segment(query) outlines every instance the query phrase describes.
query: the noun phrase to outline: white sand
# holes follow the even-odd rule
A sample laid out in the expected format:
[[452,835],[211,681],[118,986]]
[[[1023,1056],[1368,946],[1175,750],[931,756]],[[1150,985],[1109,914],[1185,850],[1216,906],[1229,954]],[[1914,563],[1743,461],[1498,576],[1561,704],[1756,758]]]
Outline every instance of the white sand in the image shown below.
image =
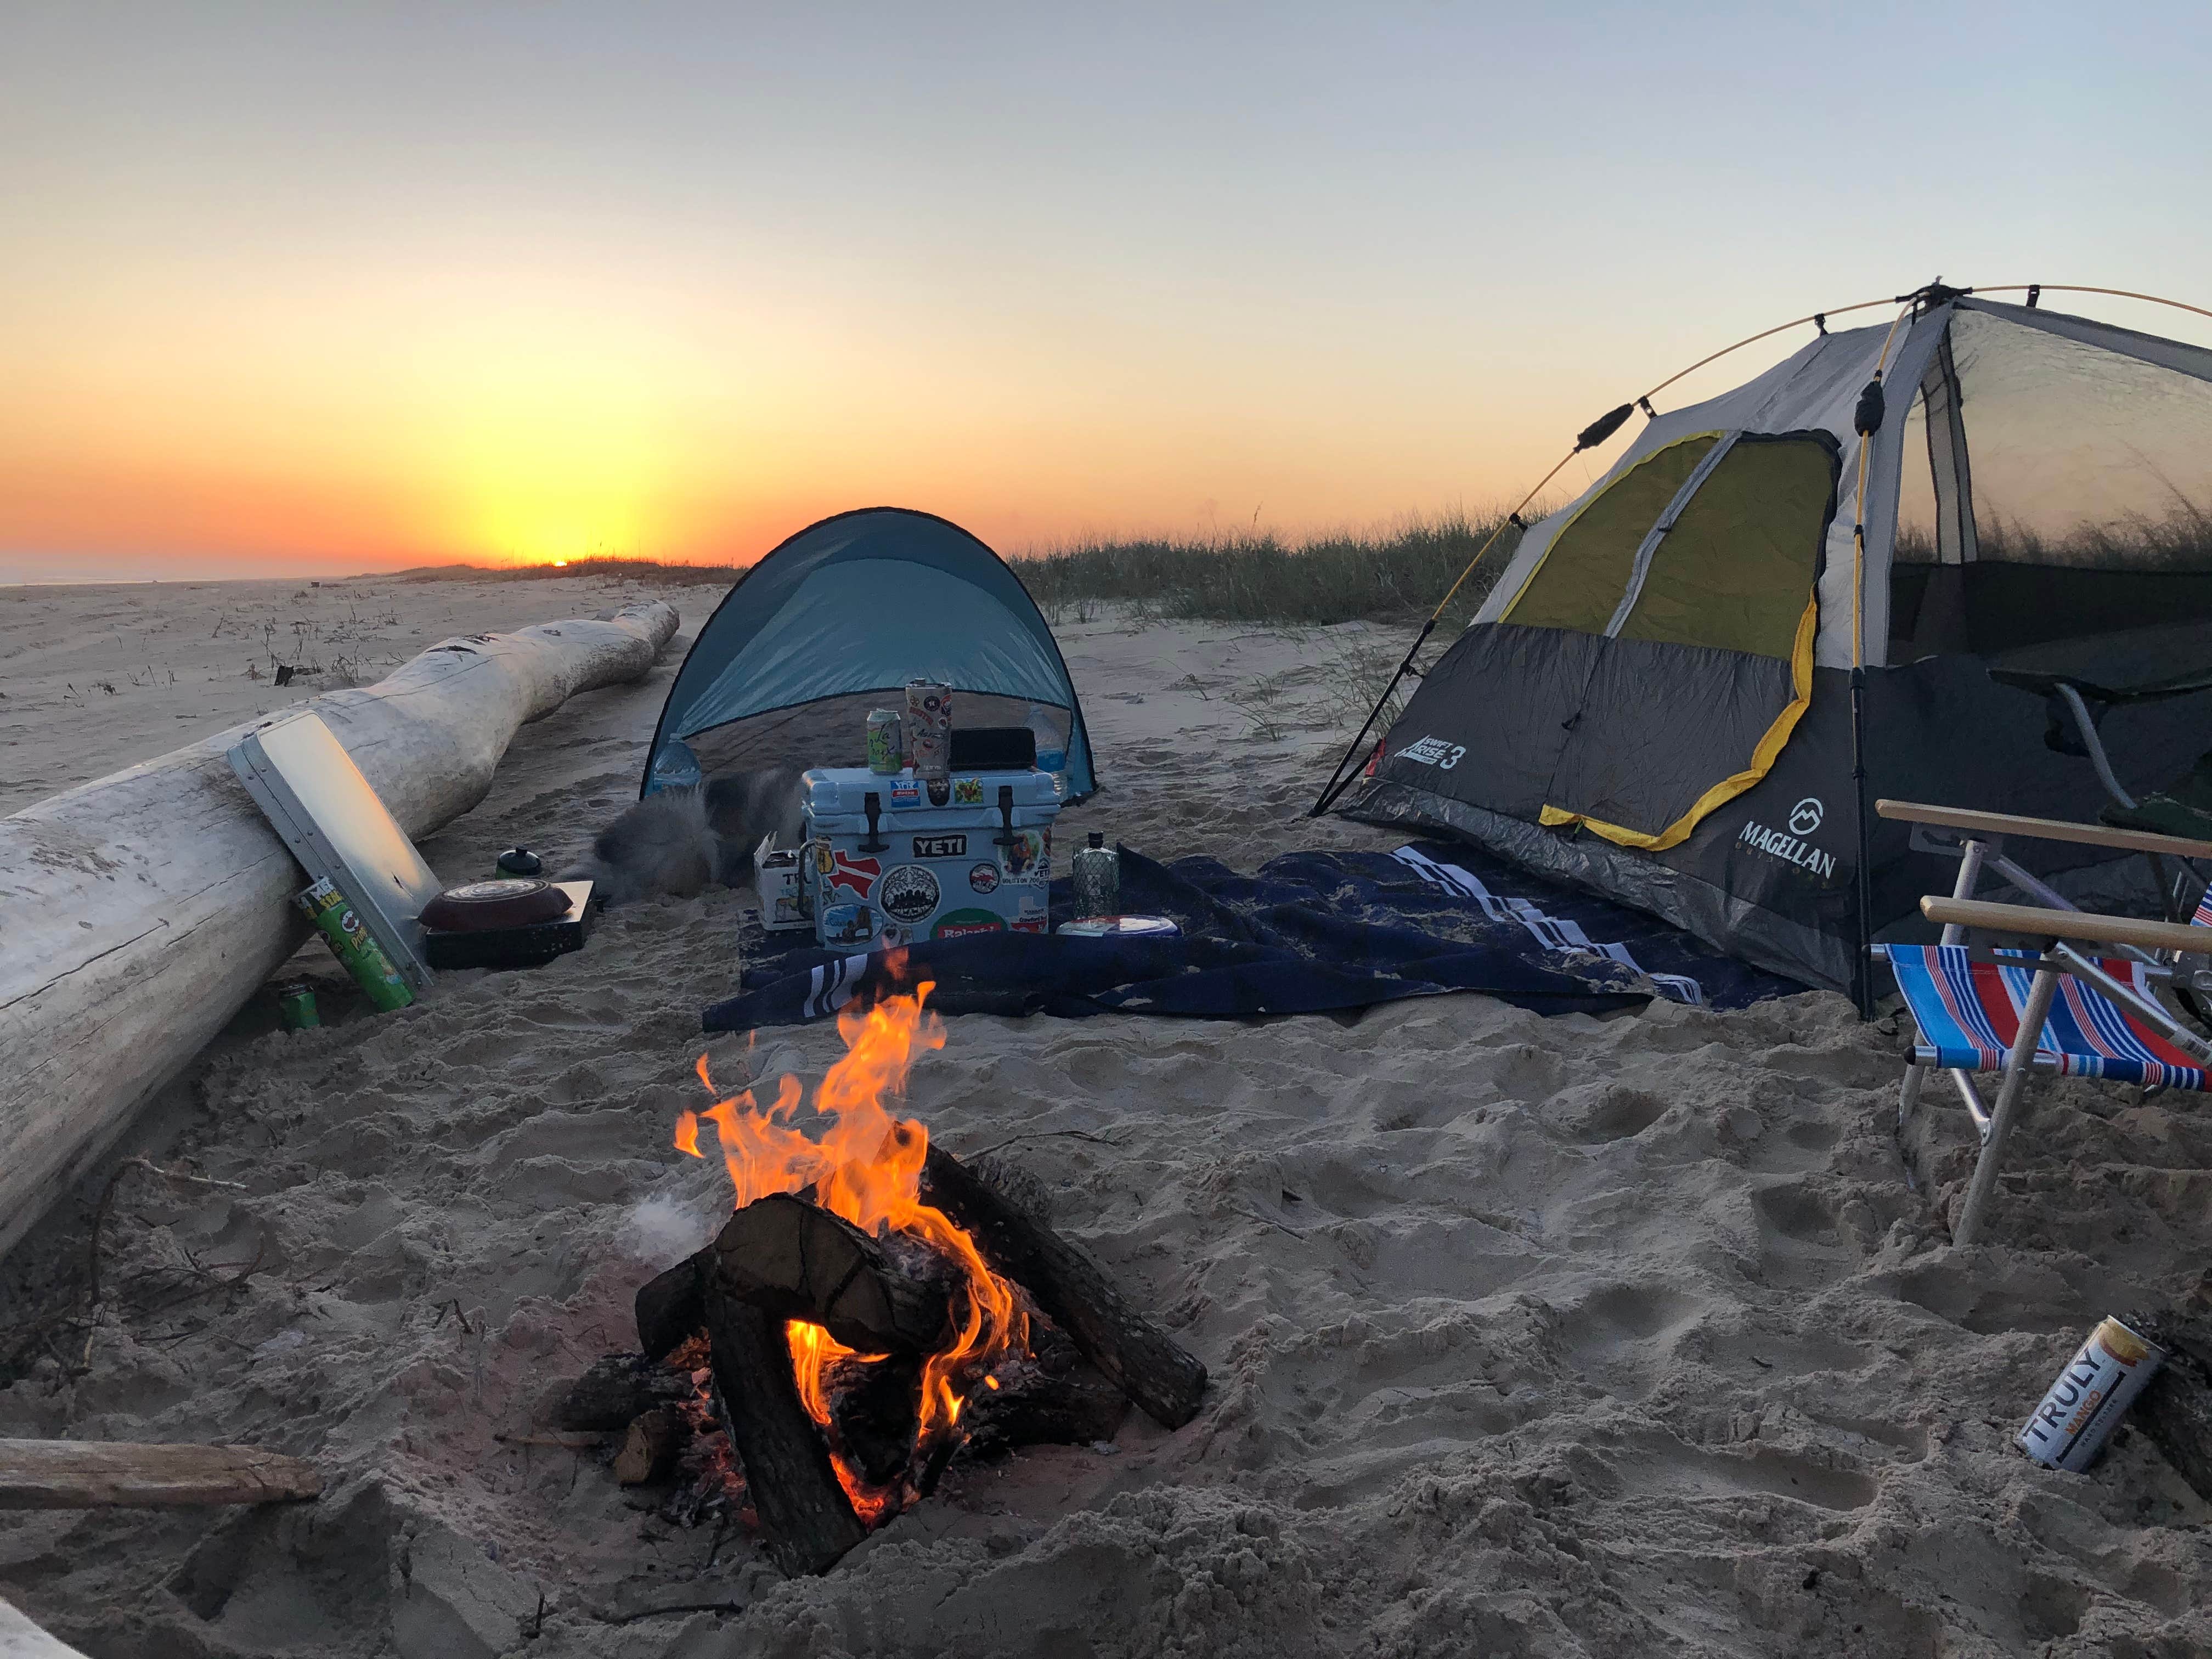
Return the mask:
[[[1112,1452],[1053,1449],[964,1471],[820,1580],[781,1583],[746,1538],[671,1529],[630,1510],[595,1455],[514,1444],[550,1385],[628,1341],[630,1292],[708,1232],[721,1176],[670,1148],[670,1124],[696,1096],[697,1010],[732,988],[738,894],[611,914],[586,951],[536,973],[451,975],[416,1010],[289,1036],[249,1012],[125,1147],[243,1190],[125,1177],[102,1262],[131,1308],[64,1340],[0,1394],[0,1433],[248,1441],[316,1457],[333,1483],[319,1505],[262,1511],[0,1516],[0,1591],[96,1659],[248,1656],[1161,1655],[2175,1655],[2212,1652],[2212,1514],[2134,1433],[2089,1477],[2040,1472],[2009,1449],[2010,1432],[2095,1316],[2189,1291],[2203,1268],[2212,1139],[2189,1107],[2070,1083],[2039,1087],[1986,1249],[1949,1249],[1890,1132],[1899,1040],[1820,994],[1719,1016],[1658,1003],[1641,1017],[1540,1018],[1473,995],[1267,1024],[960,1018],[915,1075],[909,1108],[957,1152],[1000,1146],[1052,1194],[1056,1218],[1210,1364],[1215,1382],[1199,1420],[1170,1436],[1133,1414]],[[294,592],[300,584],[0,592],[0,804],[11,806],[274,704],[267,683],[236,680],[267,619],[397,617],[338,645],[396,658],[444,633],[589,613],[617,596],[586,583],[416,586],[379,581]],[[1342,726],[1328,664],[1380,642],[1359,628],[1301,635],[1105,621],[1063,630],[1110,789],[1067,817],[1164,855],[1205,850],[1246,867],[1293,845],[1392,846],[1402,836],[1300,817]],[[469,877],[518,837],[567,851],[632,793],[642,746],[682,647],[716,594],[687,592],[686,634],[647,685],[588,696],[522,735],[489,800],[424,849],[442,875]],[[79,1296],[93,1184],[6,1262],[0,1313],[16,1336]],[[840,1048],[833,1030],[763,1032],[751,1068],[816,1077]],[[1960,1113],[1937,1109],[1926,1158],[1954,1202],[1968,1158]],[[161,1308],[178,1291],[259,1257],[244,1284]],[[748,1063],[741,1038],[710,1047],[725,1081]],[[225,613],[249,620],[251,641],[205,635]],[[176,684],[127,683],[141,657]],[[342,1009],[335,969],[303,956]]]

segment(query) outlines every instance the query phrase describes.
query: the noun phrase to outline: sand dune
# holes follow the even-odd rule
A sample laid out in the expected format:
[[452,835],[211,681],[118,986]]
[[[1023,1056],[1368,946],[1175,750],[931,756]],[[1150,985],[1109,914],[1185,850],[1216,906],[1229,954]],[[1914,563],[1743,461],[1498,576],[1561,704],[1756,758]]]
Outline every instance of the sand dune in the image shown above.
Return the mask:
[[[2100,1314],[2185,1293],[2202,1273],[2212,1138],[2188,1108],[2070,1083],[2039,1086],[1985,1249],[1952,1250],[1929,1206],[1955,1199],[1969,1157],[1960,1114],[1929,1112],[1916,1139],[1917,1188],[1891,1128],[1900,1038],[1817,994],[1721,1016],[1658,1002],[1638,1016],[1544,1018],[1471,995],[1389,1006],[1355,1021],[960,1020],[914,1073],[908,1109],[957,1152],[994,1151],[1040,1183],[1056,1218],[1207,1361],[1215,1382],[1199,1420],[1172,1435],[1133,1415],[1111,1449],[1057,1449],[966,1468],[821,1579],[783,1583],[745,1538],[672,1528],[631,1509],[594,1455],[523,1443],[549,1385],[626,1341],[630,1292],[714,1225],[722,1177],[669,1145],[703,1045],[719,1077],[817,1075],[840,1048],[832,1030],[785,1030],[702,1044],[696,1011],[733,987],[742,895],[612,912],[586,951],[533,974],[451,975],[417,1008],[287,1036],[265,1009],[244,1016],[124,1148],[237,1188],[124,1177],[102,1256],[129,1304],[89,1334],[30,1340],[80,1295],[93,1187],[6,1261],[0,1433],[246,1440],[319,1459],[334,1487],[312,1510],[0,1516],[0,1592],[96,1659],[262,1655],[817,1656],[2175,1655],[2212,1651],[2210,1510],[2133,1434],[2088,1477],[2036,1470],[2008,1442],[2071,1343]],[[1291,846],[1395,845],[1376,830],[1299,817],[1342,726],[1340,665],[1379,637],[1360,627],[1295,635],[1107,617],[1062,629],[1109,788],[1066,818],[1164,856],[1205,850],[1245,866]],[[54,706],[106,631],[137,651],[170,589],[0,595],[9,805],[154,751],[270,690],[178,644],[177,681]],[[683,641],[646,685],[584,696],[518,740],[490,799],[424,848],[441,875],[467,878],[515,839],[567,852],[626,799]],[[377,584],[380,645],[598,609],[619,597],[605,586]],[[253,585],[198,589],[186,609],[345,603]],[[303,955],[333,1010],[350,1009],[333,966]],[[668,592],[695,629],[714,594]]]

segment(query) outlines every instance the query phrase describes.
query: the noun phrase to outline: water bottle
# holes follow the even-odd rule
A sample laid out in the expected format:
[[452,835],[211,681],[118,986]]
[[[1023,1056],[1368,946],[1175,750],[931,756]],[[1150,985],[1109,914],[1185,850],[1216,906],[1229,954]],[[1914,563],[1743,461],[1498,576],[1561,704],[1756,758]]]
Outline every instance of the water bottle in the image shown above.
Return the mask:
[[1093,831],[1087,834],[1087,846],[1074,854],[1072,862],[1073,907],[1078,919],[1115,915],[1119,913],[1119,868],[1117,850],[1105,847],[1103,833]]
[[1058,724],[1042,706],[1031,704],[1025,721],[1035,739],[1035,766],[1038,769],[1053,775],[1057,790],[1064,798],[1067,787],[1066,741],[1060,734]]

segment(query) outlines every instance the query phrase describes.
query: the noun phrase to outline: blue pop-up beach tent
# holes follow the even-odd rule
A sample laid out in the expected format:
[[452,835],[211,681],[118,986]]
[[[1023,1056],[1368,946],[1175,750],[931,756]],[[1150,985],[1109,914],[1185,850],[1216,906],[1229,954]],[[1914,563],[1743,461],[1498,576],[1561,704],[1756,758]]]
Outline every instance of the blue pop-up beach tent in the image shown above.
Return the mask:
[[866,713],[873,707],[902,708],[905,683],[924,678],[954,687],[956,722],[962,726],[1030,725],[1036,710],[1065,741],[1068,799],[1085,797],[1096,787],[1088,731],[1062,655],[1036,604],[1012,570],[985,543],[945,519],[910,509],[879,507],[836,514],[791,537],[742,575],[700,632],[672,686],[649,752],[641,791],[768,765],[864,764]]

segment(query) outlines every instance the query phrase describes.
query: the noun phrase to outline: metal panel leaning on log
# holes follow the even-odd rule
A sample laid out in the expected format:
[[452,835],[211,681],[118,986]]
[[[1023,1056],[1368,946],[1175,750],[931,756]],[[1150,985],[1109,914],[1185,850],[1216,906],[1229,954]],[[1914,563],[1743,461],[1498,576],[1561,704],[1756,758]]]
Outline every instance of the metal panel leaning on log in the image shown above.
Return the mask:
[[[289,901],[301,881],[295,862],[235,778],[225,757],[246,725],[0,818],[0,1250],[6,1250],[111,1145],[147,1100],[191,1060],[306,936]],[[481,801],[515,732],[581,691],[641,679],[678,623],[671,606],[656,602],[628,607],[605,620],[565,620],[502,635],[453,638],[428,648],[375,686],[325,694],[306,703],[337,735],[404,830],[419,838]]]

